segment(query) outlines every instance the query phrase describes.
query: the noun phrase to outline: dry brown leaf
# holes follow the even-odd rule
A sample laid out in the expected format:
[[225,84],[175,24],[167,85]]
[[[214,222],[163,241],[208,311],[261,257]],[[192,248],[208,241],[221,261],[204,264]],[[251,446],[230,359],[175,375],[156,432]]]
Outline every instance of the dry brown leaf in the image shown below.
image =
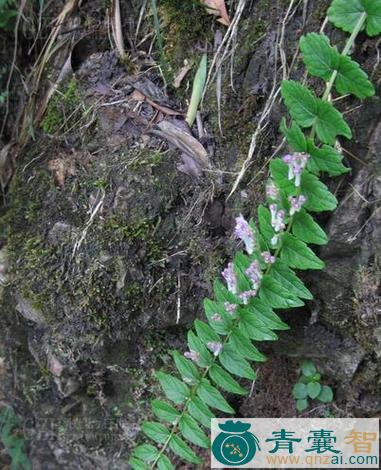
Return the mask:
[[226,26],[230,26],[230,19],[226,9],[225,0],[201,0],[201,3],[204,4],[207,8],[207,12],[216,16],[219,17],[218,21],[222,24]]
[[174,116],[180,115],[183,114],[170,108],[162,105],[160,105],[149,98],[139,91],[140,90],[135,89],[131,95],[131,98],[134,100],[143,102],[145,101],[153,107],[164,114]]
[[173,82],[173,86],[176,88],[179,88],[183,80],[187,74],[192,68],[193,64],[193,62],[189,62],[186,60],[184,60],[184,64],[183,66],[178,72]]
[[188,127],[184,122],[179,120],[170,122],[171,121],[164,120],[158,124],[154,128],[150,130],[150,133],[158,136],[161,138],[165,139],[180,150],[184,154],[190,156],[202,169],[210,168],[209,155],[203,146],[196,138],[192,136]]
[[74,162],[68,158],[62,159],[64,158],[58,158],[48,161],[48,167],[53,173],[54,182],[58,186],[62,188],[64,187],[65,179],[68,176],[73,176],[76,174]]

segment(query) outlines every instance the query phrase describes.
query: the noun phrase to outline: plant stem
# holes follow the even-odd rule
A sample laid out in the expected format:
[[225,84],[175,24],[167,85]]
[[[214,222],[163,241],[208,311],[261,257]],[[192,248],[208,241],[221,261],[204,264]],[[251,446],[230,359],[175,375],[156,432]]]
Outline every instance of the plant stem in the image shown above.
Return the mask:
[[[154,468],[161,456],[166,450],[172,438],[176,432],[179,423],[181,419],[187,411],[189,404],[196,395],[199,386],[201,382],[207,375],[210,369],[215,362],[218,356],[213,356],[212,364],[206,367],[200,379],[193,387],[189,396],[185,402],[181,413],[174,424],[173,424],[171,432],[151,466],[152,470]],[[352,34],[348,39],[341,55],[346,56],[349,52],[357,36],[361,30],[368,15],[364,12],[359,19]],[[322,98],[324,101],[328,101],[335,81],[337,77],[337,71],[335,70],[326,85],[326,88]],[[285,233],[289,233],[291,231],[294,220],[294,216],[291,216]],[[280,244],[275,253],[276,258],[279,255],[282,249],[282,238]],[[230,338],[232,331],[227,334],[223,342],[224,346]],[[311,131],[311,136],[315,136],[315,130],[316,124],[313,124]],[[264,274],[268,274],[271,270],[272,265],[269,266]],[[297,195],[301,195],[301,188],[297,187]],[[239,324],[239,317],[233,325],[233,327]]]

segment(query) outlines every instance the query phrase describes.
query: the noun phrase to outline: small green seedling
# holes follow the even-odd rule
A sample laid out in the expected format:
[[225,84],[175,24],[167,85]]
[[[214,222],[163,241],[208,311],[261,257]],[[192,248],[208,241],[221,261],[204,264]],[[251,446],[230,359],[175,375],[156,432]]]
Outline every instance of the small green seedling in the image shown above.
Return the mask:
[[331,387],[320,384],[321,374],[319,374],[314,363],[310,360],[304,360],[301,366],[301,374],[299,380],[295,385],[292,392],[293,396],[296,401],[296,407],[299,412],[303,411],[309,407],[309,399],[314,400],[318,400],[324,403],[329,403],[333,401],[333,392]]

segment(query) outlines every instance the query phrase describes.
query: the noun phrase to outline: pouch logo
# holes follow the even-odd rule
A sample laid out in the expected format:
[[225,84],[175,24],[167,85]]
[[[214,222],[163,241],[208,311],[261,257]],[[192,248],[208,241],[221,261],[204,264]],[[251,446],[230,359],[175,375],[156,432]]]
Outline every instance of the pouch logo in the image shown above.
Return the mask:
[[251,424],[238,421],[234,422],[229,420],[224,423],[217,426],[223,431],[219,433],[212,444],[212,453],[217,460],[224,465],[235,466],[245,465],[253,459],[257,451],[260,450],[259,441],[257,437],[249,431]]

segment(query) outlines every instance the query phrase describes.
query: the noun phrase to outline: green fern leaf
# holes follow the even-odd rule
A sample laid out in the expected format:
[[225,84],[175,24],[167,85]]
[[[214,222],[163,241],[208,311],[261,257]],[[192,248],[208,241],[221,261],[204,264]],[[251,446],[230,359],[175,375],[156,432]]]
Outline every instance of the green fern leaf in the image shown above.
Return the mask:
[[303,283],[290,268],[286,265],[279,259],[278,259],[272,268],[272,276],[285,288],[290,292],[299,297],[303,299],[312,300],[313,296]]
[[151,402],[153,412],[158,419],[172,423],[176,422],[177,419],[180,415],[178,411],[174,408],[161,400],[156,399]]
[[202,378],[200,385],[197,389],[197,393],[200,399],[205,402],[208,406],[230,414],[234,414],[234,409],[229,405],[225,399],[217,389],[210,384],[208,380]]
[[219,360],[222,366],[231,373],[240,377],[246,378],[250,380],[255,380],[256,374],[251,367],[249,362],[240,354],[240,351],[236,351],[231,345],[227,344],[222,351],[219,356]]
[[302,209],[301,211],[295,214],[293,223],[292,227],[292,231],[295,236],[306,243],[310,243],[320,245],[324,245],[328,243],[328,238],[326,234],[322,228],[315,222],[312,216]]
[[168,399],[172,401],[176,404],[180,404],[184,403],[189,396],[189,388],[182,382],[177,378],[173,376],[160,371],[155,374],[156,375],[164,392]]
[[215,418],[215,416],[204,402],[197,397],[193,397],[191,401],[189,402],[188,406],[188,410],[192,417],[194,418],[204,426],[209,429],[211,425],[211,419]]
[[314,126],[318,136],[323,143],[334,144],[336,137],[340,135],[350,138],[352,137],[351,130],[343,118],[340,112],[336,110],[332,104],[317,98],[308,88],[295,81],[283,81],[281,87],[282,96],[287,107],[294,120],[303,128]]
[[240,395],[247,395],[247,390],[240,386],[238,382],[227,372],[223,368],[216,364],[214,364],[209,371],[209,375],[213,382],[219,387],[223,389],[228,392],[233,393]]
[[202,461],[193,451],[178,435],[174,434],[169,442],[169,446],[172,451],[177,455],[183,459],[191,463],[197,464],[201,464]]
[[175,468],[169,459],[166,455],[162,454],[158,460],[157,465],[159,470],[174,470]]
[[193,383],[197,382],[200,376],[199,372],[197,368],[193,362],[187,359],[183,356],[177,351],[173,351],[172,354],[175,364],[184,382],[189,383]]
[[266,356],[259,352],[257,348],[255,348],[248,337],[244,334],[242,332],[239,328],[235,327],[232,333],[230,338],[229,343],[234,350],[239,351],[242,356],[252,361],[260,362],[264,362],[266,360]]
[[299,269],[303,270],[310,269],[323,269],[325,265],[323,261],[319,259],[307,245],[303,242],[299,240],[294,236],[288,233],[284,233],[282,239],[282,250],[281,259],[290,267]]
[[142,431],[151,439],[156,442],[160,444],[165,443],[169,435],[169,432],[166,427],[159,423],[153,422],[145,422],[142,426]]
[[208,436],[202,430],[194,419],[188,414],[184,414],[179,422],[179,428],[184,438],[190,442],[201,447],[206,448],[210,448],[210,440]]
[[361,99],[375,95],[375,91],[374,87],[368,79],[367,75],[356,62],[346,56],[341,55],[336,49],[330,45],[328,37],[322,34],[311,33],[306,36],[302,37],[300,41],[300,47],[303,54],[303,59],[310,74],[316,76],[320,77],[327,81],[331,78],[333,72],[337,71],[337,76],[335,80],[335,87],[340,94],[352,94]]
[[157,448],[149,444],[143,444],[135,448],[133,455],[139,459],[140,459],[146,462],[151,462],[155,460],[159,453],[159,452]]
[[365,22],[366,33],[370,36],[374,36],[381,33],[381,0],[334,0],[331,5],[328,11],[328,19],[339,28],[343,29],[344,31],[352,33],[364,12],[367,16]]
[[297,297],[290,293],[279,283],[274,279],[272,275],[265,275],[262,279],[260,292],[259,293],[260,299],[266,302],[270,307],[277,308],[291,308],[303,306],[304,302]]

